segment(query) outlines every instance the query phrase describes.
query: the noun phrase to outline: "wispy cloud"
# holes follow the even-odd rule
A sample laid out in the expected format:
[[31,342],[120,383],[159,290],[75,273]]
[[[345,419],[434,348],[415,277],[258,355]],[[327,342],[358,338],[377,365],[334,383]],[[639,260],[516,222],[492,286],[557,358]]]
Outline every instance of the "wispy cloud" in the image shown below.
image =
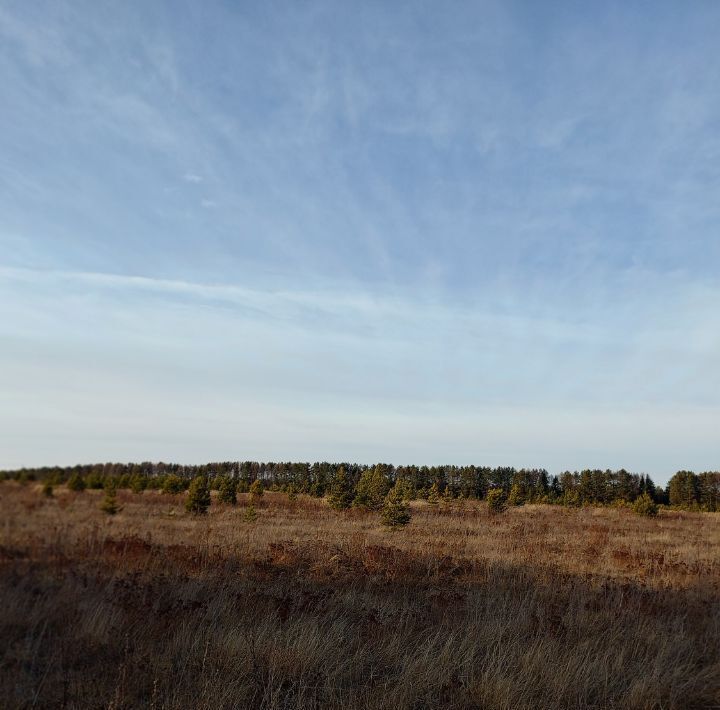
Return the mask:
[[[292,423],[280,430],[294,443],[332,431],[334,451],[354,450],[346,413],[382,451],[382,421],[409,452],[435,416],[456,451],[473,427],[486,430],[483,451],[504,438],[491,414],[509,407],[524,424],[517,433],[538,452],[572,446],[562,427],[587,450],[594,431],[616,458],[633,447],[614,423],[627,408],[649,420],[634,453],[660,462],[650,443],[654,435],[686,452],[691,441],[707,454],[717,444],[670,431],[673,409],[687,412],[694,431],[705,432],[700,412],[718,405],[720,222],[720,88],[720,6],[699,4],[678,13],[671,3],[659,3],[650,19],[621,4],[569,7],[554,13],[499,2],[461,3],[452,11],[407,5],[331,8],[327,5],[242,7],[212,2],[179,14],[171,3],[121,3],[102,9],[63,3],[5,3],[0,11],[0,83],[4,89],[0,128],[0,325],[2,370],[17,399],[42,404],[54,378],[64,397],[75,382],[76,429],[104,404],[93,388],[117,395],[124,380],[135,382],[138,407],[159,394],[190,412],[189,402],[223,400],[223,418],[246,425],[232,399],[270,407],[251,435],[264,442],[286,403]],[[548,411],[546,449],[530,433]],[[218,429],[207,406],[198,440]],[[0,425],[14,420],[15,404],[0,403]],[[12,429],[20,440],[32,431],[28,420]],[[97,383],[82,384],[82,368],[97,373]]]

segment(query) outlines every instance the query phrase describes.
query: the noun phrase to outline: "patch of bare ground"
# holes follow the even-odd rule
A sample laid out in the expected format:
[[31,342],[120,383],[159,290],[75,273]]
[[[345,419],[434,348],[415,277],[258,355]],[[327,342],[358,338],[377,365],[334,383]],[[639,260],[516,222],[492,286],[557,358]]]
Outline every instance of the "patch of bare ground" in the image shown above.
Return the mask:
[[243,522],[244,495],[237,507],[212,505],[207,516],[196,518],[184,513],[182,496],[119,492],[120,514],[110,517],[99,511],[100,493],[58,490],[53,498],[43,498],[38,487],[7,483],[0,486],[0,695],[6,708],[54,707],[173,708],[704,708],[720,706],[720,515],[662,511],[657,520],[637,517],[627,510],[528,506],[490,517],[483,503],[446,508],[414,503],[412,523],[402,531],[386,532],[375,515],[357,511],[338,513],[316,499],[268,493],[256,504],[257,521]]

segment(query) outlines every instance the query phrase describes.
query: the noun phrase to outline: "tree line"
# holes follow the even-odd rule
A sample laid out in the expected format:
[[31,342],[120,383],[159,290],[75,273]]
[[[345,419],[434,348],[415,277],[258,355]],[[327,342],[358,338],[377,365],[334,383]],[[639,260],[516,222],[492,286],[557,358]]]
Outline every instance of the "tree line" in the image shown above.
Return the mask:
[[185,465],[159,462],[123,463],[104,463],[59,467],[26,468],[0,472],[0,480],[41,481],[56,485],[80,481],[83,488],[126,488],[139,492],[150,488],[172,493],[185,491],[193,478],[206,477],[211,488],[216,488],[225,478],[233,481],[239,493],[248,492],[255,481],[260,481],[265,489],[325,497],[345,486],[345,495],[351,502],[364,498],[363,483],[371,472],[374,481],[385,481],[388,490],[399,482],[406,499],[431,499],[435,497],[486,500],[490,491],[500,490],[509,505],[540,502],[575,506],[632,503],[645,495],[655,503],[693,510],[720,511],[720,472],[695,473],[681,470],[673,476],[666,487],[656,486],[649,475],[632,473],[622,469],[616,471],[593,469],[550,475],[546,469],[517,469],[513,467],[459,466],[397,466],[381,463],[369,466],[354,463],[225,461],[198,465]]

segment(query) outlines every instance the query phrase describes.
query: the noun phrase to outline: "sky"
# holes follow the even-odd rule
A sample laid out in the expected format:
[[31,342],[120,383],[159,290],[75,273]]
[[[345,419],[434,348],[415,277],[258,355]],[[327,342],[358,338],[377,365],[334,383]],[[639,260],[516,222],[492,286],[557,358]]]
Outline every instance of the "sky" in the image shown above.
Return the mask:
[[664,482],[678,469],[720,470],[720,2],[631,2],[241,2],[0,0],[0,468],[102,461],[300,460],[534,466],[551,470],[624,467]]

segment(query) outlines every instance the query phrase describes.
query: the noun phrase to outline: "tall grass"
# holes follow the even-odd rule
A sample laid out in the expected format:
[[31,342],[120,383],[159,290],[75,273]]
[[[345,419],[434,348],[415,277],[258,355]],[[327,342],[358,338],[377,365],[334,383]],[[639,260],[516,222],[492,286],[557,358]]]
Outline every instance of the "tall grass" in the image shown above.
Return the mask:
[[243,522],[247,496],[241,495],[238,506],[213,505],[205,518],[185,514],[182,496],[119,493],[122,512],[110,518],[99,511],[100,493],[57,490],[54,498],[43,497],[39,487],[4,484],[0,493],[0,704],[9,708],[558,708],[702,708],[720,704],[720,515],[661,511],[657,519],[640,518],[625,510],[524,506],[491,517],[483,504],[465,503],[461,508],[413,503],[413,519],[405,530],[385,531],[377,515],[360,511],[336,512],[314,499],[268,493],[255,502],[257,521]]

